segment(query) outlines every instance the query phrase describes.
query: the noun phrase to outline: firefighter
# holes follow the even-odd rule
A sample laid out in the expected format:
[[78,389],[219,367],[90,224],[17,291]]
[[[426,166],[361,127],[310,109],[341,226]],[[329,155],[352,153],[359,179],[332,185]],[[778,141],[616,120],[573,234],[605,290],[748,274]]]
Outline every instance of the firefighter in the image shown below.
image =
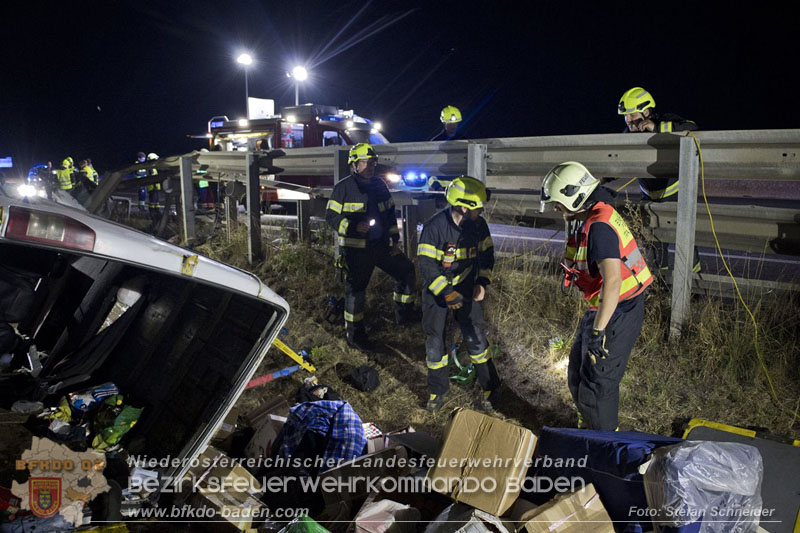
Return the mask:
[[[151,183],[146,186],[148,201],[148,209],[151,221],[155,225],[161,220],[164,210],[165,204],[164,195],[161,183]],[[146,170],[148,177],[157,176],[158,172],[156,168],[151,168]],[[154,153],[150,153],[146,156],[148,161],[154,161],[159,159],[158,155]]]
[[585,166],[576,162],[565,162],[550,170],[544,180],[541,193],[543,210],[546,203],[552,203],[568,224],[565,285],[575,284],[583,293],[589,307],[579,324],[570,354],[568,370],[568,385],[579,412],[579,427],[611,431],[618,428],[619,385],[634,344],[640,333],[644,315],[643,292],[654,280],[628,226],[612,205],[613,192],[599,185],[600,181],[592,176]]
[[99,183],[99,176],[97,172],[93,167],[91,159],[84,159],[79,164],[80,172],[85,180],[92,183],[96,187]]
[[480,385],[483,391],[481,406],[484,410],[493,410],[499,400],[500,379],[493,363],[483,328],[482,302],[489,284],[494,263],[494,249],[488,225],[480,215],[488,196],[485,186],[477,179],[462,175],[449,182],[445,195],[449,206],[436,214],[424,223],[417,251],[419,268],[423,283],[422,295],[423,327],[426,337],[426,361],[428,369],[429,397],[426,408],[433,413],[442,407],[449,387],[448,353],[444,338],[448,313],[452,310],[454,317],[460,328]]
[[[658,114],[655,110],[655,101],[651,94],[641,87],[635,87],[626,91],[622,96],[618,104],[618,114],[623,115],[626,123],[624,133],[647,132],[669,132],[694,131],[698,129],[695,122],[671,113]],[[676,200],[679,186],[677,177],[672,178],[663,178],[641,179],[638,182],[643,195],[643,199],[655,202],[672,201]],[[659,243],[657,249],[651,251],[654,255],[652,259],[656,266],[663,269],[669,269],[668,250],[668,243]],[[694,252],[694,273],[701,271],[699,255],[695,247]]]
[[[147,204],[148,196],[146,186],[140,186],[138,194],[138,203],[139,211],[143,213],[147,211]],[[143,178],[147,177],[147,169],[141,168],[136,170],[135,175],[137,179]],[[142,152],[138,152],[136,158],[136,163],[144,163],[146,160],[146,155]]]
[[326,222],[337,232],[340,251],[339,265],[343,268],[345,281],[345,301],[344,314],[348,345],[367,351],[372,350],[372,344],[366,334],[364,323],[365,294],[374,266],[379,267],[396,280],[393,297],[395,304],[395,319],[398,324],[407,324],[413,321],[413,304],[416,281],[413,263],[403,255],[399,245],[399,233],[397,225],[394,202],[383,180],[375,175],[377,157],[371,144],[359,143],[349,150],[348,162],[351,166],[352,174],[338,182],[334,188],[326,209]]
[[[626,123],[625,133],[641,132],[677,132],[698,129],[696,123],[671,113],[658,114],[655,110],[655,101],[649,92],[640,87],[634,87],[625,92],[618,103],[618,114],[623,115]],[[678,190],[678,178],[655,178],[653,179],[638,180],[642,192],[647,199],[654,201],[662,201],[677,194]]]
[[74,181],[73,175],[75,171],[73,158],[67,156],[62,162],[60,169],[56,170],[56,176],[58,180],[59,189],[72,192]]
[[462,121],[462,115],[460,110],[454,106],[448,105],[442,109],[440,116],[440,120],[443,126],[443,130],[441,132],[431,139],[431,141],[443,141],[460,140],[464,139],[459,128]]

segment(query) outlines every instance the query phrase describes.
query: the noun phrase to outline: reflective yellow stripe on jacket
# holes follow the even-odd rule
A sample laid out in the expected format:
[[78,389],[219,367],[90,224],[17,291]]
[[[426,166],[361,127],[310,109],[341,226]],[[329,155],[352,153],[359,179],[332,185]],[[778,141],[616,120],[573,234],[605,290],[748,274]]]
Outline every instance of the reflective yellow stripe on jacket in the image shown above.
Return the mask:
[[338,236],[338,245],[342,246],[354,248],[366,248],[366,239],[362,238]]
[[441,275],[436,278],[429,284],[428,288],[433,294],[438,296],[442,291],[448,284],[448,281],[446,277]]
[[440,261],[444,256],[444,251],[440,250],[429,244],[420,243],[418,246],[417,253],[418,256],[423,256],[431,258],[435,260]]
[[348,213],[365,212],[366,210],[366,203],[359,203],[348,202],[343,204],[342,212]]
[[342,204],[334,200],[329,200],[326,208],[337,213],[342,213],[343,208]]
[[670,185],[665,189],[653,191],[647,191],[647,195],[654,200],[658,200],[666,198],[671,196],[677,193],[679,189],[679,181],[675,181],[674,183]]

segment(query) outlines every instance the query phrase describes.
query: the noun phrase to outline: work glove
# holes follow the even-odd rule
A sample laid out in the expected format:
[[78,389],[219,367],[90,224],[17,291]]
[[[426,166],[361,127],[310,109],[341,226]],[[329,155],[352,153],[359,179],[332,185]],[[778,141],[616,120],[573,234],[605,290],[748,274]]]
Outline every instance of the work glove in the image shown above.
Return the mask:
[[592,329],[589,337],[587,349],[593,364],[596,364],[598,359],[606,359],[609,355],[605,347],[605,330]]
[[461,308],[463,304],[463,298],[461,294],[457,291],[453,291],[443,296],[447,304],[448,308],[455,310]]

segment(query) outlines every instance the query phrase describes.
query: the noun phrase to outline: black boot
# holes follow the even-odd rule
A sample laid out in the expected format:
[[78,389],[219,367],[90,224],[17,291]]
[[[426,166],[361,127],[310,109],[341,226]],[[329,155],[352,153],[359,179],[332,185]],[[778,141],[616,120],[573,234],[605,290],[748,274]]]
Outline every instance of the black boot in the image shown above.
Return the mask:
[[370,352],[374,350],[374,345],[368,337],[363,329],[356,330],[348,330],[347,335],[347,343],[350,347],[358,349],[365,352]]
[[417,324],[421,323],[421,313],[415,310],[412,304],[397,304],[395,307],[395,321],[397,325],[405,326]]

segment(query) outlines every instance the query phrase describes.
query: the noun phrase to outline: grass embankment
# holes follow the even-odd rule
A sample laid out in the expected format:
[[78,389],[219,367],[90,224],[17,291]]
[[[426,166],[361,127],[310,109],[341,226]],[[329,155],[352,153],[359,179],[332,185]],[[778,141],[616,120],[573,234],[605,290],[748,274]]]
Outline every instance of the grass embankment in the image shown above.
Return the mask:
[[[791,412],[800,408],[800,315],[797,295],[749,294],[747,298],[758,324],[759,347],[783,410],[776,407],[754,349],[754,328],[740,303],[707,298],[694,300],[690,325],[679,342],[668,342],[670,293],[654,286],[647,294],[645,323],[621,386],[620,427],[667,435],[680,434],[683,424],[694,416],[740,426],[765,428],[777,434],[800,436],[800,424]],[[440,435],[450,408],[475,405],[479,395],[477,384],[468,389],[453,386],[443,411],[432,416],[423,409],[426,392],[423,333],[419,325],[401,329],[392,324],[391,279],[377,270],[368,291],[367,308],[368,330],[381,347],[374,355],[382,385],[372,393],[361,393],[347,383],[351,368],[368,362],[367,355],[346,346],[342,324],[331,325],[323,319],[327,295],[344,293],[331,263],[331,247],[287,244],[268,245],[264,262],[247,266],[245,233],[236,231],[230,240],[223,234],[197,248],[199,252],[253,272],[290,303],[292,311],[287,326],[293,347],[310,349],[321,380],[349,401],[365,422],[370,421],[385,431],[410,425]],[[537,431],[542,425],[574,426],[575,413],[566,383],[566,364],[573,332],[586,306],[577,292],[565,298],[560,292],[558,276],[547,265],[522,257],[499,260],[488,295],[485,313],[490,342],[500,347],[496,362],[504,383],[504,400],[498,414]],[[278,393],[290,400],[306,374],[302,372],[244,393],[239,405],[245,412]],[[257,373],[292,365],[290,359],[273,349]]]

